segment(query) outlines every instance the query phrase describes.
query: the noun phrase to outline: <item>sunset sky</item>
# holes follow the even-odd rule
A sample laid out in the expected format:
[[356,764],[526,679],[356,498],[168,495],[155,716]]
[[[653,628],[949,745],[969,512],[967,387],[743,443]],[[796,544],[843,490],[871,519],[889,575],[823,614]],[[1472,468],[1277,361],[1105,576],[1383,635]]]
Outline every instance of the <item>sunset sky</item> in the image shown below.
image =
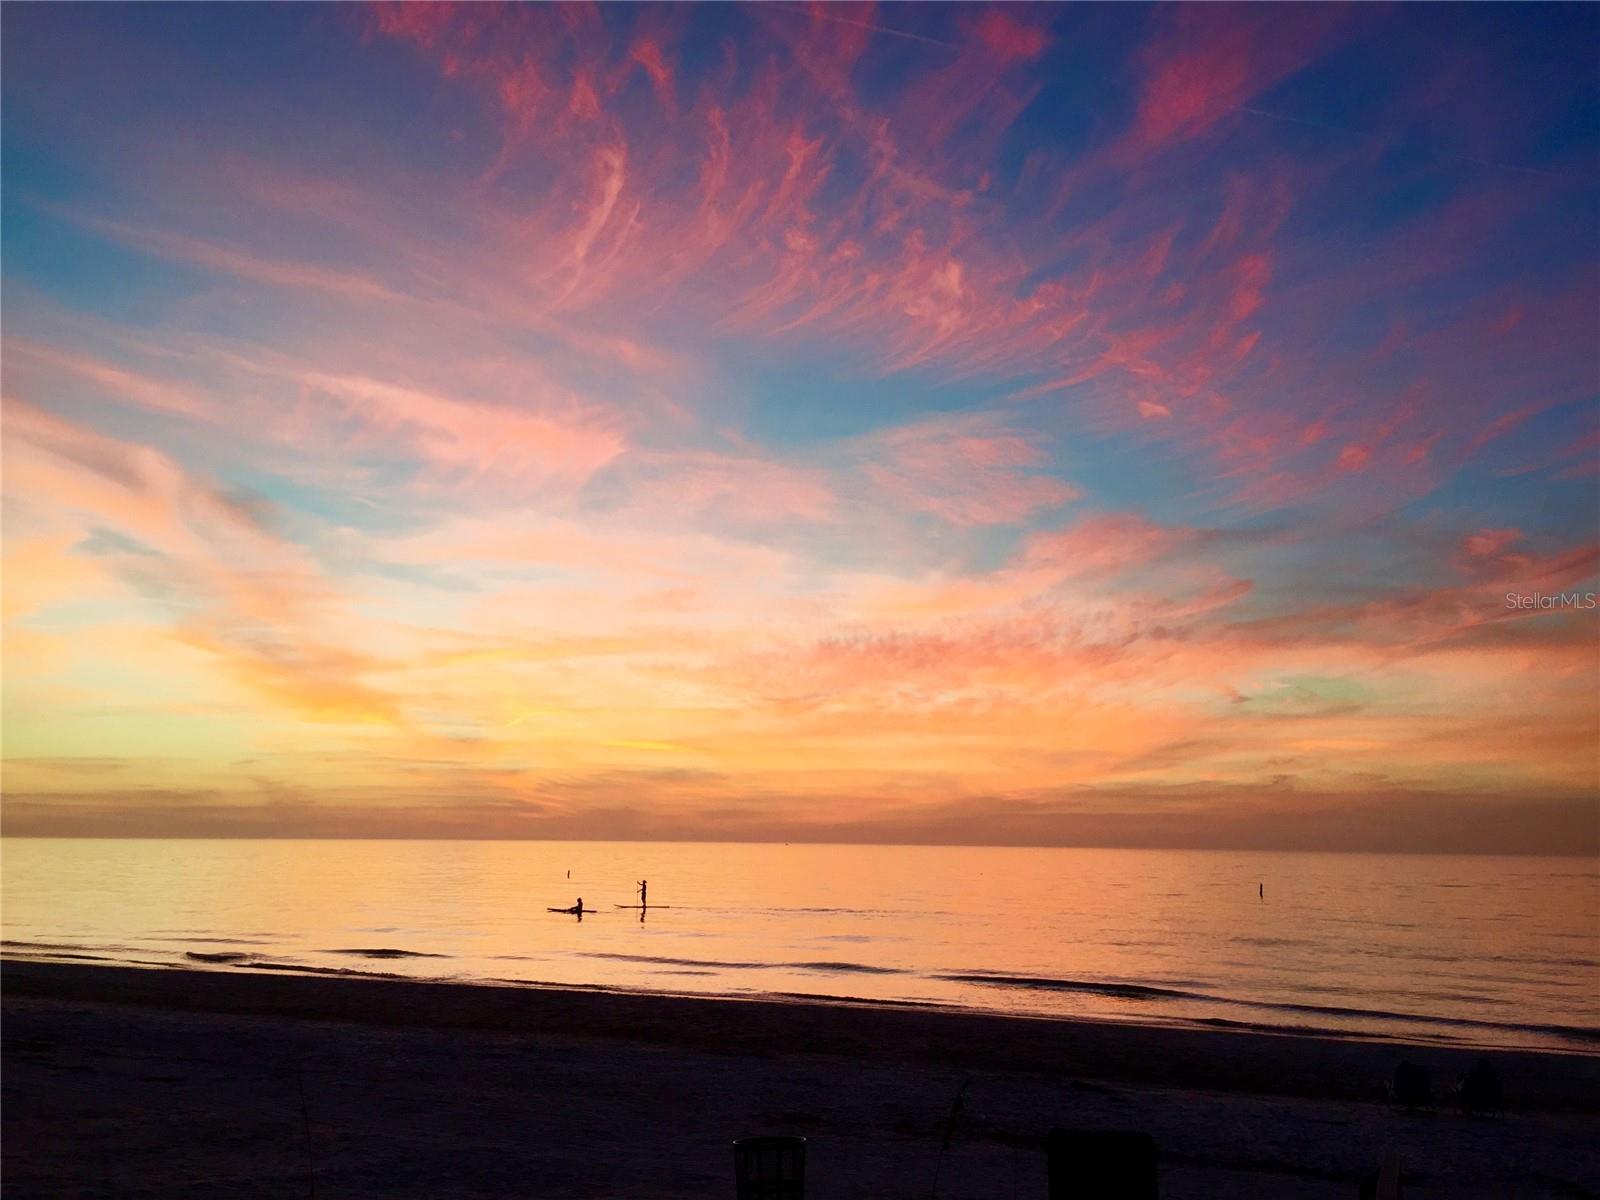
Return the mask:
[[6,6],[4,11],[4,820],[8,834],[738,838],[1574,852],[1600,848],[1600,610],[1513,608],[1507,596],[1600,591],[1600,109],[1597,6],[1162,7],[761,4],[757,6]]

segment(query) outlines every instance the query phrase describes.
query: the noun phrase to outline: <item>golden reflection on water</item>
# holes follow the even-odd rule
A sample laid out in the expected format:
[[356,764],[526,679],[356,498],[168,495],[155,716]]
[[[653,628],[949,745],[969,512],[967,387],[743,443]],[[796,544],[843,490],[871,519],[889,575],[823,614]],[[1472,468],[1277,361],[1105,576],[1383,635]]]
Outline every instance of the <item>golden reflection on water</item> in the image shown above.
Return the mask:
[[[117,841],[40,839],[4,843],[4,925],[8,941],[69,944],[106,957],[192,964],[186,953],[243,953],[274,962],[421,975],[724,992],[785,992],[945,1002],[999,1009],[1126,1018],[1219,1019],[1412,1033],[1420,1031],[1333,1010],[1381,1010],[1489,1023],[1443,1031],[1472,1040],[1547,1044],[1550,1035],[1513,1032],[1518,1024],[1600,1025],[1595,983],[1600,940],[1595,863],[1583,860],[1112,850],[715,844],[408,841]],[[545,911],[579,898],[601,911],[580,921]],[[640,878],[650,880],[650,913],[629,910]],[[376,949],[430,958],[339,953]]]

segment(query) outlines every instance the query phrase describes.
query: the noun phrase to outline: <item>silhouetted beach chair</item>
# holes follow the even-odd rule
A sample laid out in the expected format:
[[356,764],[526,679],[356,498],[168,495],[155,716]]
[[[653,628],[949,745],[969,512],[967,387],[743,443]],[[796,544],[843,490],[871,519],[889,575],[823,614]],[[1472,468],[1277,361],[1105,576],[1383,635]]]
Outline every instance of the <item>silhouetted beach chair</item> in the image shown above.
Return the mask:
[[1368,1176],[1361,1183],[1359,1193],[1360,1200],[1401,1200],[1403,1193],[1401,1182],[1401,1170],[1398,1155],[1391,1153],[1385,1157],[1379,1169]]
[[1502,1089],[1497,1074],[1487,1058],[1478,1058],[1461,1079],[1458,1089],[1458,1100],[1462,1111],[1471,1114],[1502,1113],[1504,1106]]
[[1049,1200],[1158,1200],[1157,1147],[1152,1137],[1146,1133],[1129,1131],[1061,1130],[1050,1131],[1047,1139]]
[[1431,1075],[1427,1068],[1404,1059],[1396,1068],[1390,1087],[1391,1100],[1396,1104],[1406,1108],[1428,1108],[1432,1106],[1432,1086]]
[[797,1136],[759,1136],[734,1140],[736,1200],[803,1200],[805,1185],[805,1160],[806,1138]]

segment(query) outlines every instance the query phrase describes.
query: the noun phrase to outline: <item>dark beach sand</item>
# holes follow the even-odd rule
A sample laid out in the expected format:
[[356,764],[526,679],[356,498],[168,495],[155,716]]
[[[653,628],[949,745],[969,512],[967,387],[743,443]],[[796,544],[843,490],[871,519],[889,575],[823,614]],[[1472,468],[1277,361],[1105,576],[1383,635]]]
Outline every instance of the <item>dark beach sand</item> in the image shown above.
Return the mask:
[[3,1172],[5,1196],[307,1196],[309,1151],[318,1197],[731,1197],[731,1137],[766,1132],[804,1133],[810,1140],[810,1197],[928,1197],[952,1096],[970,1078],[967,1106],[943,1163],[941,1197],[1043,1197],[1043,1133],[1052,1126],[1146,1129],[1162,1149],[1162,1197],[1353,1197],[1357,1176],[1392,1148],[1408,1167],[1408,1198],[1572,1197],[1600,1195],[1600,1056],[1494,1052],[1512,1111],[1498,1119],[1396,1112],[1376,1097],[1401,1056],[1432,1066],[1436,1079],[1453,1081],[1478,1051],[1254,1032],[1027,1019],[901,1006],[734,1000],[535,987],[499,987],[241,970],[176,970],[8,960],[4,968]]

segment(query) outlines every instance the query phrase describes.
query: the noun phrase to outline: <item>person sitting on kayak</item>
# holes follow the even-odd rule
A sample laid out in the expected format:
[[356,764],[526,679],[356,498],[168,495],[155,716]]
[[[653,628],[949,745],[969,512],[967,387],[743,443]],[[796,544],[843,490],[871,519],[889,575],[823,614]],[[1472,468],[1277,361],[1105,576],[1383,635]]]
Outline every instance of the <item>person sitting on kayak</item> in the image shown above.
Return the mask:
[[571,911],[580,914],[584,911],[582,898],[579,896]]

